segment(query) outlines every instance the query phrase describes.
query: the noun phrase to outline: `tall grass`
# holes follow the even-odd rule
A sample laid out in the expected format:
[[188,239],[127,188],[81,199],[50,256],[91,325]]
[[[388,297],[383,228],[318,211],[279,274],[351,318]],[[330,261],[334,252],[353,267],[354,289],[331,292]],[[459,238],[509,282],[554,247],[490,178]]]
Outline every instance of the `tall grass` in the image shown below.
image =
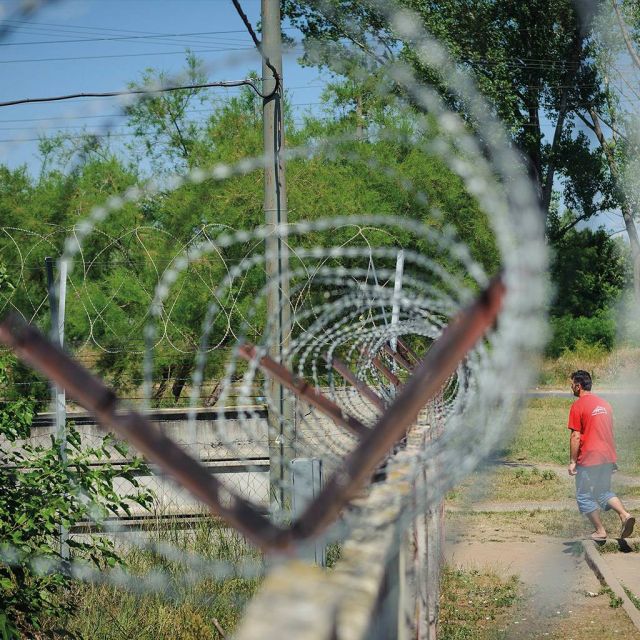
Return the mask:
[[634,347],[622,347],[609,351],[599,343],[591,344],[579,339],[573,350],[565,350],[558,358],[545,360],[541,367],[539,381],[541,385],[565,390],[569,390],[569,377],[572,372],[581,369],[588,371],[592,374],[595,386],[620,389],[637,389],[640,378],[640,348]]
[[[129,546],[122,549],[122,556],[129,572],[135,575],[143,575],[160,570],[164,577],[161,592],[138,594],[113,585],[77,583],[72,592],[76,612],[67,622],[67,629],[78,637],[96,640],[205,640],[222,638],[219,627],[228,635],[236,628],[245,606],[259,586],[261,578],[207,575],[194,575],[187,566],[152,551]],[[157,542],[168,542],[178,549],[196,554],[205,561],[215,560],[227,562],[231,566],[248,561],[262,564],[262,558],[240,535],[223,527],[215,520],[205,517],[187,529],[180,523],[163,524],[152,534]]]

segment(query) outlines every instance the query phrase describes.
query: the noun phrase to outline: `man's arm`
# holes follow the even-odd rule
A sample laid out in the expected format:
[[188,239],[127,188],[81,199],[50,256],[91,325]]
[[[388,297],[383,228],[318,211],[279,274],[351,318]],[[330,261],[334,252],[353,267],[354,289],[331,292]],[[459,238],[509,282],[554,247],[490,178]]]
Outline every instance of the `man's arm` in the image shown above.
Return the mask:
[[570,476],[576,475],[576,466],[580,443],[580,432],[576,430],[571,430],[570,441],[570,462],[568,466],[568,472]]

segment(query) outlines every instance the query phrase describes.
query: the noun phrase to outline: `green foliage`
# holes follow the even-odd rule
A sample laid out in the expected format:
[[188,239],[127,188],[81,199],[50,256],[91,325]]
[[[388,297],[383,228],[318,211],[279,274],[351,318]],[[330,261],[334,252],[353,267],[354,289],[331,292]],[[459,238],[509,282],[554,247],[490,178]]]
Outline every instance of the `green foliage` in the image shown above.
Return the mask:
[[572,229],[556,242],[550,273],[555,292],[551,308],[551,323],[552,337],[547,347],[547,355],[557,357],[566,351],[574,351],[577,345],[591,345],[597,349],[612,350],[617,336],[617,330],[613,307],[621,296],[629,277],[624,247],[609,237],[605,230]]
[[551,470],[546,470],[540,471],[536,466],[531,469],[523,468],[518,468],[514,473],[515,478],[522,484],[533,485],[544,483],[546,481],[553,481],[557,480],[557,474]]
[[640,301],[635,296],[633,291],[627,290],[622,294],[618,311],[618,320],[619,340],[624,344],[631,347],[640,347],[640,322],[637,321],[640,316]]
[[636,608],[636,609],[640,610],[640,598],[637,596],[626,587],[623,586],[624,591],[631,601]]
[[[454,60],[472,74],[479,88],[509,132],[514,142],[523,153],[530,175],[540,188],[543,209],[547,212],[555,177],[563,177],[565,205],[585,220],[597,210],[611,203],[602,195],[609,192],[609,178],[600,150],[593,153],[593,143],[574,126],[588,109],[602,107],[605,81],[598,73],[593,55],[591,19],[584,5],[582,15],[571,0],[531,0],[527,2],[463,0],[400,0],[399,7],[413,10],[425,29],[449,50]],[[283,0],[283,12],[306,37],[305,61],[310,64],[333,65],[336,72],[359,80],[366,97],[366,79],[353,73],[352,68],[359,63],[369,76],[375,75],[374,60],[401,58],[410,64],[421,79],[438,88],[447,102],[474,126],[465,101],[457,99],[445,86],[440,75],[422,64],[418,48],[411,43],[405,45],[397,39],[379,5],[348,0],[328,0],[320,4],[291,0]],[[559,136],[545,136],[541,124],[546,119],[558,125]],[[327,51],[318,53],[318,41],[325,45]]]
[[[140,489],[136,475],[148,471],[141,459],[136,458],[116,468],[104,464],[115,449],[124,454],[127,449],[107,436],[94,447],[82,446],[79,432],[70,424],[67,429],[67,445],[62,456],[61,443],[52,438],[51,446],[36,445],[28,441],[35,412],[35,402],[27,396],[18,401],[2,402],[0,413],[0,576],[0,630],[5,637],[14,638],[29,636],[42,628],[43,619],[53,619],[54,623],[47,631],[52,636],[57,634],[56,625],[62,615],[73,606],[66,596],[70,580],[63,568],[59,534],[61,527],[69,529],[80,522],[103,517],[123,510],[129,514],[132,502],[148,508],[152,498],[150,492]],[[101,568],[115,566],[119,561],[111,541],[99,536],[86,541],[70,538],[68,542],[73,558],[86,560]],[[0,389],[4,390],[13,384],[12,375],[14,364],[6,355],[0,361]],[[126,480],[132,487],[131,492],[121,496],[116,493],[114,486],[118,480]]]
[[555,252],[551,266],[551,278],[556,291],[551,308],[552,315],[559,316],[569,315],[591,317],[615,304],[627,282],[626,263],[622,247],[608,235],[604,229],[597,230],[583,229],[579,231],[573,229],[554,245]]
[[[189,166],[192,152],[200,134],[198,125],[187,113],[197,99],[201,104],[204,100],[204,91],[197,89],[182,90],[148,95],[142,100],[127,108],[129,123],[133,128],[138,142],[142,143],[146,157],[150,158],[156,171]],[[201,62],[191,52],[187,52],[186,60],[187,66],[181,82],[186,85],[204,84],[207,80]],[[156,88],[174,84],[165,73],[147,69],[143,75],[140,83],[131,83],[129,88],[152,90]],[[132,150],[137,150],[133,145]]]
[[[124,552],[123,559],[132,575],[147,575],[160,570],[165,578],[163,593],[134,593],[114,585],[105,584],[75,585],[74,590],[77,607],[68,622],[68,629],[83,638],[100,638],[104,640],[120,640],[126,636],[143,640],[219,640],[220,635],[213,623],[213,618],[230,637],[241,619],[245,607],[260,585],[262,578],[234,575],[218,578],[214,575],[199,575],[183,563],[155,553],[133,547]],[[168,522],[162,520],[150,535],[160,542],[169,543],[175,548],[197,555],[205,561],[226,562],[231,566],[249,566],[254,562],[258,573],[262,572],[262,558],[241,536],[210,517],[204,516],[191,526],[182,521]]]
[[597,346],[610,351],[615,344],[616,332],[616,322],[612,310],[597,311],[593,317],[575,317],[568,315],[550,318],[552,337],[547,346],[547,356],[557,357],[566,351],[575,349],[579,344]]
[[607,586],[602,586],[599,592],[599,595],[605,595],[609,597],[609,606],[612,608],[618,608],[622,606],[623,602],[622,598],[616,595],[611,588]]
[[[68,284],[65,336],[68,349],[85,358],[119,392],[138,393],[142,380],[143,335],[151,302],[160,278],[186,248],[234,230],[253,228],[263,223],[263,185],[260,171],[219,181],[207,180],[152,195],[114,211],[86,238]],[[364,105],[368,121],[392,134],[389,138],[343,142],[333,150],[287,162],[290,222],[321,217],[378,214],[415,218],[438,230],[450,225],[490,274],[499,267],[499,256],[488,220],[459,177],[449,170],[443,161],[414,143],[434,136],[412,117],[375,100],[372,86]],[[45,255],[57,257],[72,226],[111,196],[139,183],[143,165],[134,166],[107,152],[89,154],[71,171],[64,172],[64,147],[53,141],[46,149],[46,167],[37,181],[21,170],[5,173],[0,190],[0,212],[6,212],[8,223],[19,227],[0,237],[0,257],[16,284],[15,291],[0,290],[0,308],[11,306],[46,329],[49,319],[43,264]],[[203,256],[180,274],[163,306],[163,315],[158,325],[159,341],[154,351],[153,396],[157,405],[180,400],[189,381],[207,307],[216,296],[221,310],[215,315],[206,379],[220,379],[231,340],[242,330],[254,341],[264,332],[266,313],[264,297],[265,274],[260,265],[235,280],[225,295],[219,295],[218,288],[234,265],[262,246],[248,243]],[[229,100],[211,103],[211,113],[199,121],[188,120],[188,106],[195,100],[209,100],[204,93],[188,90],[150,97],[130,109],[129,118],[136,131],[136,148],[152,148],[164,170],[185,171],[191,167],[233,162],[262,153],[261,101],[248,88]],[[345,131],[340,110],[351,111],[356,84],[334,83],[327,91],[327,105],[332,114],[329,124],[311,117],[298,129],[292,121],[287,132],[289,146],[306,144]],[[293,247],[320,244],[397,246],[425,250],[409,233],[374,229],[359,234],[347,226],[341,229],[292,239]],[[38,399],[46,403],[47,389],[25,370],[16,367],[15,380],[37,386]],[[164,74],[149,69],[140,82],[145,87],[167,80]],[[186,75],[193,81],[202,80],[199,62],[190,56]],[[446,268],[461,270],[443,252],[433,256]],[[348,260],[335,258],[331,262],[351,266]],[[292,269],[301,268],[292,253]],[[381,260],[375,267],[395,267]],[[416,192],[427,194],[428,205]]]
[[335,542],[328,545],[326,551],[326,564],[327,568],[334,568],[341,558],[343,549],[341,544],[339,542]]

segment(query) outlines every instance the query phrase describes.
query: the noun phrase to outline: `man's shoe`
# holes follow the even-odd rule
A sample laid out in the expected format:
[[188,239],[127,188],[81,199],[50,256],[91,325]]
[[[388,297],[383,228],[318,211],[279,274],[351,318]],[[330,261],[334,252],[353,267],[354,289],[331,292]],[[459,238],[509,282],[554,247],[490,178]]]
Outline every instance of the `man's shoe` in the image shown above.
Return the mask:
[[630,516],[623,522],[620,534],[620,538],[628,538],[632,534],[635,524],[635,517]]

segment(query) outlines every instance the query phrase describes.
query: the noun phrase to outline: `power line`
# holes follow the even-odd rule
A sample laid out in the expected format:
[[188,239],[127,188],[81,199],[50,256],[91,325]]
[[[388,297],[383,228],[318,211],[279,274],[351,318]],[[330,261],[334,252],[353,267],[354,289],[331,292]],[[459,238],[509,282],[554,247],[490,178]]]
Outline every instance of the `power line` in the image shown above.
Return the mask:
[[12,13],[6,18],[0,22],[0,39],[5,38],[15,27],[11,22],[25,22],[19,18],[22,17],[29,17],[38,11],[45,3],[50,2],[52,5],[57,0],[33,0],[30,2],[19,2],[18,7],[14,9]]
[[[9,121],[0,121],[0,131],[41,131],[56,130],[62,132],[69,129],[83,129],[88,126],[99,126],[99,123],[94,124],[62,125],[53,124],[49,126],[23,126],[3,127],[1,125]],[[293,108],[311,106],[318,106],[325,103],[316,101],[317,102],[293,103],[287,103],[287,106]],[[185,111],[184,114],[205,113],[210,113],[212,109],[195,109]],[[127,117],[127,114],[113,114],[110,116]],[[119,123],[125,126],[130,126],[126,123]],[[85,133],[91,135],[91,130]],[[59,119],[65,120],[64,117]],[[87,116],[90,117],[97,117],[95,116]]]
[[[0,119],[0,125],[8,123],[21,122],[42,122],[46,123],[56,121],[79,120],[103,118],[128,117],[126,113],[121,112],[117,113],[104,113],[92,115],[45,116],[34,118]],[[309,84],[304,86],[290,86],[287,90],[310,90],[318,88],[322,88],[326,85]],[[196,113],[209,112],[211,109],[192,109],[184,111],[187,113]],[[291,103],[287,102],[288,106],[300,106],[306,104],[323,104],[321,103]],[[233,86],[227,89],[234,89]]]
[[240,17],[253,41],[256,48],[264,60],[265,64],[272,72],[275,82],[273,90],[267,98],[276,94],[281,89],[281,79],[276,69],[265,54],[262,47],[262,44],[258,38],[247,16],[244,12],[240,4],[239,0],[231,0],[237,12]]
[[[38,22],[19,20],[9,20],[8,22],[18,23],[17,26],[26,29],[38,29],[42,30],[47,27],[52,27],[61,31],[89,31],[119,33],[139,34],[146,35],[162,35],[157,32],[151,31],[135,30],[119,28],[117,29],[85,25],[73,25],[57,23]],[[238,30],[229,30],[214,32],[213,33],[227,34],[228,33],[246,33],[243,28]],[[297,31],[296,27],[284,27],[281,29],[288,30]]]
[[[140,53],[118,54],[86,56],[74,56],[70,57],[17,59],[11,60],[0,60],[0,64],[15,64],[45,62],[72,61],[84,60],[107,59],[151,56],[170,55],[184,55],[184,50],[178,51],[152,52]],[[251,47],[237,47],[235,48],[212,48],[195,50],[191,53],[199,53],[245,51],[253,48]]]
[[122,91],[102,92],[87,92],[54,96],[34,98],[27,98],[4,102],[0,102],[0,107],[13,106],[23,104],[56,102],[78,98],[85,98],[89,97],[93,98],[114,97],[132,95],[152,95],[158,93],[171,92],[181,90],[200,89],[216,87],[230,87],[249,86],[261,97],[265,97],[251,80],[245,79],[246,80],[212,82],[168,87],[162,87],[151,89],[135,89]]
[[[195,32],[173,33],[146,34],[140,35],[111,36],[105,35],[106,36],[92,38],[88,37],[74,39],[33,41],[12,43],[1,43],[0,47],[27,46],[47,44],[66,44],[92,42],[101,42],[143,40],[162,38],[170,38],[202,36],[218,35],[240,33],[246,33],[240,30],[229,30],[227,31],[215,31]],[[242,39],[238,38],[225,39],[232,40],[238,43],[246,42]]]

